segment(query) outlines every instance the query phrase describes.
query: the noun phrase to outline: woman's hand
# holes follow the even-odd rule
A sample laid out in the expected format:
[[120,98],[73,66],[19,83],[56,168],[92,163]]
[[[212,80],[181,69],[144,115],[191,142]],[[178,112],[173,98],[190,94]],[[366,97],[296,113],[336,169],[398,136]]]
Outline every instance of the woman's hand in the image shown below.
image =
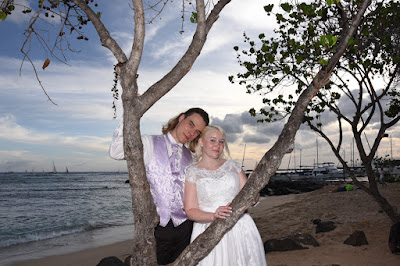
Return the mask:
[[225,206],[221,206],[217,208],[214,214],[213,219],[214,221],[216,218],[225,219],[227,217],[229,217],[232,212],[232,208],[228,205],[230,205],[230,203]]

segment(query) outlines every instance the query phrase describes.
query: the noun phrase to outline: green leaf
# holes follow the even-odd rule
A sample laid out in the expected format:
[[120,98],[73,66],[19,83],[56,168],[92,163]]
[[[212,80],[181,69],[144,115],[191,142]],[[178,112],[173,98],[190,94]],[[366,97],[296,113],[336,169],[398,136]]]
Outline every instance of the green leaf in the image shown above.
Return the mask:
[[265,53],[267,50],[268,52],[268,46],[264,44],[263,44],[261,48],[261,51]]
[[97,16],[100,18],[102,13],[101,12],[97,12]]
[[328,60],[323,59],[319,59],[318,62],[319,64],[323,66],[327,66],[328,64]]
[[348,42],[348,43],[350,46],[356,44],[357,42],[358,41],[352,38],[350,38]]
[[288,3],[285,3],[281,4],[282,9],[287,12],[290,12],[293,7],[293,6]]
[[197,13],[196,12],[192,12],[192,16],[190,17],[190,21],[193,23],[197,23]]
[[7,15],[7,14],[1,11],[0,12],[0,17],[1,21],[4,21],[6,19]]
[[297,64],[300,64],[303,60],[303,56],[301,55],[296,55],[296,60]]
[[265,13],[266,12],[271,12],[273,8],[273,6],[275,5],[272,4],[264,6]]
[[338,3],[341,1],[339,0],[326,0],[326,1],[328,5],[332,5],[336,3],[337,2]]
[[320,41],[323,46],[331,48],[331,47],[335,45],[337,41],[337,37],[330,35],[323,35],[320,37]]

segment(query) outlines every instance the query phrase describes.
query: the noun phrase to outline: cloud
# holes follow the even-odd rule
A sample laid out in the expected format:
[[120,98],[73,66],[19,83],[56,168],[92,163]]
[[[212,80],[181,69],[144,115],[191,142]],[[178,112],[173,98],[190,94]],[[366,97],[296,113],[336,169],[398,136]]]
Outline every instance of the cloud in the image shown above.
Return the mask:
[[22,150],[0,150],[0,155],[3,156],[8,156],[10,158],[15,157],[19,157],[27,154],[29,152]]
[[256,121],[263,117],[258,115],[256,117],[252,117],[248,111],[243,111],[242,113],[234,114],[228,114],[222,119],[216,117],[212,117],[212,124],[220,126],[226,132],[227,136],[229,142],[236,142],[256,144],[264,145],[269,144],[272,140],[277,138],[283,128],[283,121],[279,121],[274,123],[260,123]]
[[[20,169],[18,170],[21,171],[21,169],[29,170],[30,171],[34,169],[35,161],[33,160],[28,160],[20,157],[16,157],[14,158],[12,157],[8,159],[3,161],[0,161],[0,171],[8,172],[11,171],[15,171],[16,169]],[[3,156],[0,153],[0,155],[2,158]]]
[[[22,142],[32,142],[43,141],[43,137],[38,134],[36,134],[27,129],[22,127],[16,123],[15,118],[14,116],[10,115],[6,115],[4,116],[0,116],[0,138],[10,140]],[[45,139],[49,139],[46,136]]]
[[163,42],[163,45],[161,45],[157,42],[152,44],[148,47],[148,51],[150,51],[152,59],[160,63],[160,61],[165,64],[171,62],[177,62],[183,55],[186,50],[192,39],[192,35],[182,35],[175,33],[176,38],[171,39]]
[[256,134],[245,134],[247,135],[243,136],[243,142],[246,143],[250,143],[265,144],[269,143],[271,140],[270,138],[264,135]]
[[107,151],[110,140],[110,138],[102,138],[94,136],[86,136],[82,135],[78,136],[66,136],[62,133],[42,133],[31,129],[25,128],[19,125],[16,120],[12,115],[5,115],[0,117],[0,139],[20,143],[32,144],[48,146],[64,146],[84,148],[90,149],[92,150]]

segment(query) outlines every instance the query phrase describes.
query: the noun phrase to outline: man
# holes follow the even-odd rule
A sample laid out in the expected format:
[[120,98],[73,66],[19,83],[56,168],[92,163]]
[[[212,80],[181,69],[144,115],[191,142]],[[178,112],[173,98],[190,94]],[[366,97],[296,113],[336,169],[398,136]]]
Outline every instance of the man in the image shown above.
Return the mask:
[[[163,265],[168,264],[174,261],[190,242],[193,223],[187,218],[183,205],[183,197],[186,167],[192,163],[192,155],[190,151],[193,152],[201,132],[209,124],[209,116],[202,108],[192,108],[180,114],[168,122],[162,129],[163,135],[146,136],[142,136],[144,159],[146,170],[146,175],[150,185],[150,189],[160,218],[160,222],[155,229],[155,233],[157,254],[157,263]],[[111,158],[119,160],[124,160],[123,139],[123,128],[122,123],[115,130],[109,152]],[[188,144],[189,149],[183,145]]]
[[384,177],[384,171],[383,167],[379,167],[378,171],[379,173],[379,181],[383,188],[385,186]]

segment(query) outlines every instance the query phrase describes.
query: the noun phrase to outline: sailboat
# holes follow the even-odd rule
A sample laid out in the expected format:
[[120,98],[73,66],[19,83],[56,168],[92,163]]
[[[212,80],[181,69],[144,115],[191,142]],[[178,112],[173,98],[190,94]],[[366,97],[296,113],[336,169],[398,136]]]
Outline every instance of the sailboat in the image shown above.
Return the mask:
[[56,167],[55,166],[54,161],[52,161],[53,165],[53,171],[51,172],[48,173],[57,173]]
[[65,173],[68,174],[69,174],[69,171],[67,167],[66,168],[66,169]]

